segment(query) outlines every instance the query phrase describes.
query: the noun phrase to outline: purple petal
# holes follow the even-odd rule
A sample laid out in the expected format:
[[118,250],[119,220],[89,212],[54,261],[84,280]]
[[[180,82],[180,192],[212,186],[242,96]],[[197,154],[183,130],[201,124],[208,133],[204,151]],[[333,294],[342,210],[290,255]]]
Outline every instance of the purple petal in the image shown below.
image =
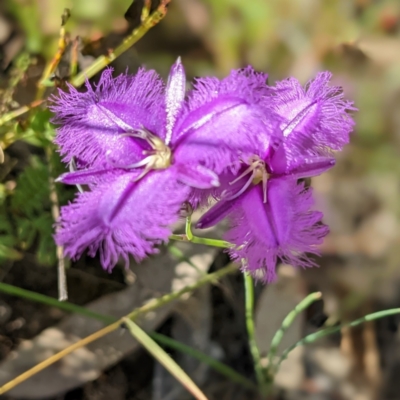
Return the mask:
[[233,225],[232,229],[227,233],[225,239],[239,246],[230,252],[231,256],[236,260],[247,259],[246,269],[257,277],[266,282],[272,281],[276,274],[275,270],[278,259],[295,266],[307,267],[316,265],[305,253],[317,253],[316,245],[320,244],[323,238],[328,232],[328,228],[320,223],[322,216],[320,212],[310,211],[313,202],[311,189],[305,189],[303,184],[296,184],[294,180],[282,179],[271,179],[268,183],[268,202],[264,204],[262,190],[260,185],[255,186],[242,197],[239,207],[233,212],[231,217]]
[[219,181],[218,177],[215,173],[208,169],[200,165],[196,165],[190,166],[191,165],[184,166],[177,164],[177,179],[181,182],[193,188],[202,189],[207,189],[219,186]]
[[196,224],[195,228],[201,229],[205,229],[214,226],[221,221],[226,217],[237,207],[241,199],[239,198],[234,200],[228,201],[221,200],[217,202],[217,204],[210,208],[207,212],[203,214]]
[[264,118],[259,109],[248,104],[243,100],[227,96],[222,96],[210,102],[189,113],[183,121],[177,125],[175,138],[178,139],[174,143],[174,158],[176,163],[185,166],[192,164],[201,164],[218,174],[228,168],[237,169],[239,157],[247,158],[252,154],[265,153],[268,149],[274,130],[274,126],[270,125],[270,121]]
[[271,89],[267,85],[268,74],[256,72],[250,65],[244,69],[232,70],[229,76],[221,80],[213,77],[200,78],[196,79],[188,99],[187,112],[192,111],[210,101],[218,98],[223,95],[235,96],[244,100],[250,104],[258,104],[263,101],[265,97],[271,93]]
[[168,81],[166,89],[166,131],[165,142],[168,146],[172,138],[172,131],[179,113],[182,108],[185,95],[186,83],[186,79],[185,72],[179,56],[176,62],[172,67],[170,72]]
[[316,148],[322,148],[326,147],[330,149],[339,150],[349,141],[349,135],[354,126],[354,122],[348,112],[356,110],[353,105],[353,102],[345,100],[341,87],[328,86],[332,75],[328,72],[318,73],[316,78],[307,84],[304,90],[296,79],[292,78],[276,83],[276,89],[275,96],[270,99],[273,111],[280,115],[285,121],[280,125],[285,136],[304,134],[311,138]]
[[167,240],[171,232],[169,225],[177,221],[181,205],[187,197],[188,189],[176,181],[174,168],[162,171],[151,172],[138,182],[133,182],[130,174],[123,174],[96,186],[92,191],[79,194],[74,202],[62,208],[59,224],[60,228],[56,235],[57,243],[64,246],[66,254],[73,259],[80,257],[84,250],[88,248],[88,254],[93,257],[98,251],[104,268],[110,271],[120,258],[124,259],[127,265],[130,254],[138,261],[151,254],[156,252],[155,246]]
[[231,163],[237,161],[239,156],[245,158],[253,154],[258,154],[263,157],[267,153],[276,133],[280,119],[267,108],[261,108],[260,105],[271,92],[266,84],[267,78],[266,74],[256,72],[250,67],[240,70],[233,70],[229,76],[222,80],[215,78],[198,78],[189,94],[185,106],[173,132],[173,145],[175,149],[177,162],[187,163],[189,159],[208,167],[218,174]]
[[87,91],[83,93],[69,85],[69,93],[59,91],[59,97],[52,99],[56,102],[51,108],[55,115],[54,122],[61,125],[57,131],[57,136],[55,141],[59,146],[65,162],[69,162],[73,157],[77,157],[82,163],[88,166],[104,167],[108,165],[110,161],[105,154],[112,154],[113,160],[125,165],[135,162],[141,155],[142,144],[132,138],[119,135],[128,129],[132,130],[139,129],[143,127],[160,136],[164,135],[164,124],[165,116],[163,94],[163,83],[157,74],[153,71],[146,71],[141,68],[135,76],[128,76],[123,74],[113,79],[111,69],[104,71],[98,84],[94,90],[88,82],[86,86]]
[[111,171],[108,169],[89,169],[87,170],[82,170],[61,174],[55,181],[58,182],[70,185],[74,185],[91,184],[97,183],[99,178],[110,175]]
[[269,164],[272,176],[279,176],[286,175],[292,177],[290,178],[298,179],[316,176],[326,171],[334,166],[336,161],[333,157],[307,155],[307,153],[303,154],[292,154],[289,152],[285,152],[285,147],[283,145],[273,156]]

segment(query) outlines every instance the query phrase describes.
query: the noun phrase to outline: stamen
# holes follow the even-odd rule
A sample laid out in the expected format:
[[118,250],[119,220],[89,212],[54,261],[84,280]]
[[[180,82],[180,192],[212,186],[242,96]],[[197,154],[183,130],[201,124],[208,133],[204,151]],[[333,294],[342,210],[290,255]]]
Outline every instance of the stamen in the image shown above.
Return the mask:
[[237,182],[245,176],[251,172],[251,175],[249,179],[241,189],[235,194],[225,199],[226,200],[233,200],[239,196],[249,187],[251,183],[256,185],[262,182],[263,198],[263,202],[266,203],[267,201],[267,183],[269,175],[266,169],[265,162],[257,156],[252,156],[249,161],[251,165],[240,175],[235,179],[228,183],[231,185]]
[[254,171],[248,180],[242,188],[235,194],[227,198],[223,199],[229,201],[234,199],[238,197],[243,193],[244,193],[247,188],[249,187],[253,180],[254,173]]
[[263,176],[262,184],[263,194],[263,202],[266,203],[267,203],[267,185],[268,175],[267,172],[265,176]]
[[250,172],[254,171],[254,166],[252,165],[250,165],[241,175],[234,180],[228,183],[231,185],[235,183],[245,176]]
[[[127,165],[117,165],[110,161],[108,162],[116,168],[127,169],[133,169],[143,167],[145,167],[138,177],[133,180],[136,181],[143,177],[152,170],[165,169],[171,165],[172,159],[172,153],[170,148],[159,138],[143,127],[136,131],[130,131],[120,134],[120,137],[129,137],[138,138],[146,141],[150,145],[151,149],[149,150],[143,150],[142,154],[147,157],[135,163]],[[106,157],[110,156],[106,153]]]

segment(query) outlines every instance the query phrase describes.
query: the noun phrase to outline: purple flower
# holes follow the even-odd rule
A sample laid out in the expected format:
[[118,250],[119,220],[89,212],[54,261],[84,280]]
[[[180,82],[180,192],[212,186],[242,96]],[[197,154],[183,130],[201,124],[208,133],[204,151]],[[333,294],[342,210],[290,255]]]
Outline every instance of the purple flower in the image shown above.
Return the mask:
[[268,121],[252,103],[252,91],[239,78],[231,77],[221,82],[213,79],[205,80],[194,88],[185,103],[185,89],[186,81],[183,67],[179,59],[172,67],[166,88],[154,72],[141,70],[134,76],[121,75],[113,80],[110,70],[104,72],[95,90],[87,83],[87,91],[82,94],[71,86],[69,93],[61,93],[52,109],[56,113],[55,122],[60,125],[56,140],[64,161],[68,163],[76,163],[77,170],[60,176],[59,181],[69,184],[89,185],[90,191],[79,194],[75,202],[62,209],[56,241],[65,247],[66,254],[73,258],[79,257],[86,247],[92,256],[99,250],[103,267],[111,271],[119,256],[127,261],[130,253],[137,261],[156,251],[154,246],[166,241],[171,232],[169,226],[177,220],[181,204],[188,199],[190,189],[211,189],[219,186],[218,175],[227,170],[236,171],[239,167],[237,160],[241,155],[252,154],[261,143],[259,138],[268,143],[268,136],[260,134],[269,128]]
[[328,85],[332,76],[331,72],[321,72],[303,88],[295,78],[291,78],[276,83],[272,99],[267,99],[267,105],[282,118],[281,129],[284,137],[290,138],[288,144],[296,141],[303,151],[325,153],[330,150],[341,150],[349,141],[349,136],[355,124],[348,112],[356,110],[352,102],[344,99],[342,87]]
[[223,238],[236,246],[228,251],[233,259],[239,261],[244,260],[243,269],[249,272],[257,278],[266,282],[270,282],[275,279],[276,274],[275,270],[278,259],[294,266],[306,267],[315,265],[306,253],[318,254],[316,245],[321,244],[323,238],[329,231],[327,227],[321,223],[322,213],[310,210],[313,204],[312,192],[311,188],[305,188],[304,183],[299,184],[293,179],[289,177],[277,177],[268,179],[267,186],[257,182],[255,177],[249,185],[241,180],[242,188],[239,195],[223,198],[202,217],[196,227],[201,228],[206,228],[215,224],[225,217],[229,217],[231,227]]
[[237,174],[226,173],[220,178],[222,186],[213,192],[220,201],[201,217],[197,225],[198,228],[206,228],[216,224],[225,217],[230,217],[231,228],[224,238],[236,246],[229,251],[233,259],[245,260],[244,269],[261,279],[268,282],[274,279],[276,264],[278,259],[296,266],[306,267],[316,265],[305,253],[317,253],[316,247],[328,232],[328,228],[321,223],[322,213],[310,210],[313,204],[312,191],[297,183],[298,179],[318,175],[333,166],[336,160],[328,154],[330,149],[339,149],[348,141],[350,132],[354,124],[347,111],[354,110],[351,102],[345,101],[339,88],[326,86],[330,77],[330,73],[322,73],[304,89],[293,79],[278,83],[275,88],[262,98],[262,105],[276,113],[279,123],[281,138],[276,140],[268,147],[256,152],[252,157],[242,160],[243,166]]

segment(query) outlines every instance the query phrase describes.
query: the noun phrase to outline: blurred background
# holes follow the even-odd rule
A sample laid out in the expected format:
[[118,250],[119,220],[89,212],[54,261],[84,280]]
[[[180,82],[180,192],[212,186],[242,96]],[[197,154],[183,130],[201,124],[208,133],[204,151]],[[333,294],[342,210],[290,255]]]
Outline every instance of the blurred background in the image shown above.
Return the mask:
[[[350,144],[337,157],[337,167],[312,181],[317,200],[317,208],[323,211],[331,232],[321,248],[320,268],[300,271],[284,265],[279,267],[279,281],[266,287],[257,285],[257,339],[264,355],[272,336],[288,311],[311,291],[321,290],[325,300],[295,321],[282,345],[283,349],[324,323],[351,320],[372,312],[400,306],[400,1],[390,0],[172,0],[166,18],[112,64],[117,74],[127,69],[133,73],[141,65],[155,69],[165,78],[174,59],[181,56],[189,79],[206,75],[226,76],[231,69],[250,65],[269,74],[269,84],[292,75],[304,84],[322,70],[333,71],[333,84],[342,86],[347,97],[354,100],[359,112],[355,113],[356,127]],[[5,161],[0,168],[0,281],[57,297],[56,253],[52,238],[52,223],[49,176],[63,171],[56,154],[48,154],[45,140],[53,134],[45,108],[40,108],[32,124],[26,125],[26,114],[0,127],[0,143],[5,150]],[[79,37],[79,68],[83,69],[97,57],[116,47],[138,22],[140,4],[129,0],[1,0],[0,8],[0,115],[33,102],[45,63],[56,53],[62,13],[65,7],[71,8],[71,17],[66,26],[71,38]],[[276,379],[276,392],[272,398],[286,400],[400,400],[400,337],[397,318],[393,317],[363,325],[296,350],[284,364]],[[189,399],[176,383],[144,351],[116,336],[113,341],[105,342],[27,382],[0,399],[114,400]],[[203,272],[217,269],[228,262],[225,254],[187,244],[165,249],[141,266],[133,265],[129,272],[118,266],[111,275],[103,272],[96,259],[86,257],[68,265],[67,274],[70,301],[121,315],[154,294],[167,292],[175,285],[195,279],[186,261],[191,259]],[[147,326],[196,347],[225,362],[250,379],[254,379],[245,330],[242,284],[240,273],[151,318]],[[61,311],[0,293],[0,383],[73,340],[95,330],[96,322],[70,317]],[[177,356],[179,361],[199,383],[210,399],[256,399],[255,395],[191,360]],[[64,204],[73,197],[74,189],[57,187],[59,202]],[[56,73],[58,79],[67,78],[68,70],[63,59]],[[221,235],[223,225],[213,234]]]

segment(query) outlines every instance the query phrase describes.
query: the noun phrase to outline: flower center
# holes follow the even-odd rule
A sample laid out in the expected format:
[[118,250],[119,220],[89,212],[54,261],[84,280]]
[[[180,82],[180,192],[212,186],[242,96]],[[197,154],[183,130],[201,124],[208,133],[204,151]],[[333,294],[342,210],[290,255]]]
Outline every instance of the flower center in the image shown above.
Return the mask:
[[143,127],[143,128],[135,132],[128,132],[120,136],[126,136],[138,138],[145,140],[150,145],[151,149],[149,150],[143,150],[143,155],[148,156],[136,163],[121,167],[123,168],[132,169],[141,167],[145,167],[142,172],[135,180],[136,181],[143,177],[151,170],[159,170],[168,168],[172,162],[172,151],[162,140]]
[[227,200],[232,200],[236,198],[242,194],[251,184],[256,185],[262,183],[263,193],[263,202],[266,203],[267,201],[267,182],[270,176],[266,168],[265,162],[257,156],[254,155],[249,158],[249,167],[241,174],[234,180],[228,184],[232,185],[247,175],[250,174],[249,178],[241,189],[237,193],[226,199]]
[[166,169],[171,165],[172,161],[172,153],[170,148],[158,137],[144,129],[140,131],[143,136],[137,136],[142,138],[148,142],[151,146],[151,150],[144,150],[143,154],[149,156],[144,159],[148,160],[147,165],[152,169]]
[[125,137],[127,136],[145,140],[150,146],[152,150],[143,150],[143,155],[148,156],[136,163],[125,166],[119,166],[119,168],[131,169],[144,167],[142,173],[134,180],[136,181],[142,178],[151,170],[166,169],[172,164],[172,153],[170,148],[159,138],[142,126],[142,128],[137,130],[132,130],[132,128],[107,108],[104,105],[98,104],[99,109],[115,124],[125,132],[119,136]]

